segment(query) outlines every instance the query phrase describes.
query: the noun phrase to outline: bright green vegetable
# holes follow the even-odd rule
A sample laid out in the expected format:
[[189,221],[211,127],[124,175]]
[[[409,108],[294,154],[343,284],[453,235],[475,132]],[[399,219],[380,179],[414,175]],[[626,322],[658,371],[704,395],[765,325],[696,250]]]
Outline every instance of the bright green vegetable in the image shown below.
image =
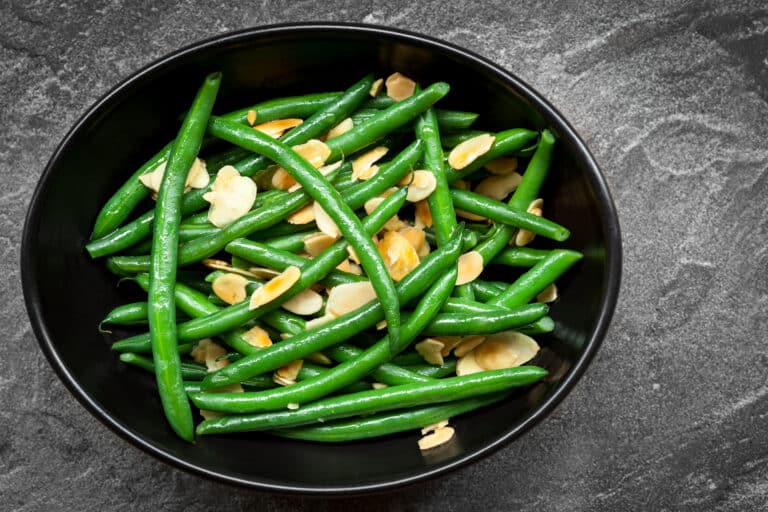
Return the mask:
[[[479,314],[459,313],[442,313],[436,316],[434,320],[424,328],[423,334],[430,336],[442,336],[482,334],[490,334],[512,329],[535,321],[547,314],[549,308],[544,304],[537,303],[518,307],[508,306],[508,310],[497,313],[483,313]],[[404,314],[404,319],[410,316]]]
[[100,325],[108,324],[117,325],[143,325],[147,323],[148,305],[146,301],[138,302],[121,305],[116,307],[109,312],[102,321]]

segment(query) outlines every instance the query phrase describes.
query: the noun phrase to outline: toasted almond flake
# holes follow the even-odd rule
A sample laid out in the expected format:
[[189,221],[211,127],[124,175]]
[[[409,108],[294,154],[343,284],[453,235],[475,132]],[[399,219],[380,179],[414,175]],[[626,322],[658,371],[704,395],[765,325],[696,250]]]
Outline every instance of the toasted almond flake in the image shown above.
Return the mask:
[[362,270],[360,266],[352,262],[348,259],[346,259],[336,266],[336,269],[340,271],[349,273],[357,275],[362,275]]
[[[535,233],[525,229],[519,229],[516,234],[514,240],[514,244],[521,247],[527,245],[535,239]],[[527,212],[540,217],[543,215],[543,199],[539,198],[531,202],[527,209]]]
[[376,294],[372,284],[368,281],[362,281],[360,282],[348,283],[339,285],[332,288],[329,294],[325,311],[326,315],[340,316],[355,310],[376,299]]
[[[209,176],[207,172],[205,161],[196,157],[187,174],[185,185],[185,192],[192,188],[201,189],[207,187],[209,183]],[[167,162],[162,162],[153,171],[139,175],[139,181],[148,188],[156,195],[159,190],[164,174]]]
[[457,376],[462,376],[480,372],[485,371],[483,367],[479,366],[475,359],[474,355],[474,351],[470,351],[465,354],[457,360],[456,372]]
[[318,232],[319,233],[314,233],[307,236],[303,239],[305,251],[310,255],[314,257],[318,255],[324,251],[334,243],[336,239],[324,233]]
[[384,79],[382,78],[378,78],[380,79],[375,80],[371,86],[369,93],[370,96],[375,97],[378,95],[382,88],[384,83]]
[[409,172],[403,176],[398,182],[397,185],[400,187],[410,185],[414,178],[414,174],[413,172]]
[[262,267],[249,267],[248,271],[253,275],[258,278],[263,279],[270,279],[280,274],[280,272],[270,268]]
[[394,281],[399,281],[418,266],[420,260],[417,252],[411,245],[406,238],[394,231],[386,231],[377,246],[377,248],[383,259],[386,267],[390,275]]
[[249,125],[253,126],[255,124],[257,117],[257,112],[254,110],[248,110],[246,117],[246,119]]
[[341,237],[341,231],[335,222],[317,201],[313,202],[314,208],[314,213],[315,221],[319,230],[335,240]]
[[226,414],[221,412],[205,410],[206,409],[200,409],[199,411],[201,416],[206,420],[217,419],[225,416]]
[[454,355],[457,357],[462,357],[484,342],[487,337],[480,335],[473,335],[469,336],[463,337],[461,341],[454,347]]
[[321,310],[323,306],[323,300],[320,294],[310,289],[305,289],[290,299],[283,303],[282,308],[297,315],[303,315],[301,316],[311,315]]
[[484,369],[491,370],[515,367],[526,363],[535,357],[539,350],[539,346],[532,337],[513,331],[506,331],[488,336],[485,341],[474,350],[474,358],[478,365]]
[[372,388],[376,390],[385,389],[389,387],[387,384],[379,382],[373,382],[371,386]]
[[418,442],[419,447],[421,451],[425,451],[436,448],[449,442],[454,436],[455,432],[453,428],[448,426],[438,428],[431,433],[421,438]]
[[533,212],[537,209],[541,210],[543,209],[544,201],[542,198],[537,198],[530,203],[527,209],[528,212]]
[[517,170],[518,162],[516,157],[500,157],[486,163],[484,167],[493,174],[498,175],[505,175],[513,173]]
[[384,146],[379,146],[354,159],[352,166],[352,180],[360,179],[365,180],[370,179],[375,174],[375,170],[372,170],[373,164],[386,155],[389,149]]
[[438,337],[433,337],[445,345],[441,351],[441,355],[444,357],[448,356],[450,353],[463,339],[461,336],[440,336]]
[[522,178],[520,174],[514,172],[506,175],[498,175],[490,176],[482,180],[473,191],[486,197],[500,201],[505,198],[519,186]]
[[495,140],[494,136],[490,134],[482,134],[465,141],[459,144],[450,151],[448,158],[448,163],[454,169],[459,170],[463,169],[469,165],[482,155],[488,152],[491,148]]
[[386,320],[382,320],[382,321],[377,322],[376,327],[377,330],[384,330],[387,326],[387,324]]
[[327,356],[321,352],[316,352],[311,354],[305,358],[306,360],[316,364],[323,365],[327,366],[333,364],[332,360]]
[[347,246],[347,251],[351,260],[357,264],[360,264],[360,260],[355,251],[351,246]]
[[292,149],[309,162],[313,166],[316,168],[320,168],[327,160],[331,153],[330,147],[320,140],[312,139],[303,144],[297,145],[292,147]]
[[293,361],[281,367],[276,370],[275,374],[287,380],[295,382],[301,369],[303,365],[303,359],[298,359],[300,360]]
[[483,256],[477,251],[470,251],[460,256],[458,260],[458,274],[456,282],[456,286],[470,283],[479,277],[483,270]]
[[396,101],[401,101],[413,95],[415,90],[416,83],[406,76],[398,72],[395,72],[385,79],[386,93],[388,96]]
[[338,136],[343,134],[350,130],[354,127],[354,123],[351,118],[347,117],[335,126],[327,133],[326,140],[331,139]]
[[215,295],[228,304],[232,305],[243,301],[247,297],[246,286],[250,283],[247,279],[241,275],[232,273],[226,273],[215,278],[212,284],[212,289]]
[[253,129],[257,130],[274,138],[280,138],[286,131],[299,125],[304,121],[302,119],[294,118],[287,118],[285,119],[279,119],[253,126]]
[[329,322],[337,318],[335,315],[331,314],[323,314],[325,315],[306,321],[305,326],[305,330],[310,330],[316,328]]
[[256,199],[257,191],[256,183],[250,178],[241,176],[237,169],[228,164],[220,169],[210,191],[204,194],[202,198],[211,204],[207,217],[210,222],[220,228],[225,227],[246,214],[251,210]]
[[200,261],[203,265],[214,270],[219,270],[240,275],[246,277],[254,278],[258,278],[259,276],[247,270],[234,267],[229,263],[225,261],[216,259],[207,258]]
[[286,219],[288,223],[296,225],[300,225],[307,224],[315,220],[315,216],[314,203],[311,203],[289,215]]
[[229,360],[222,357],[227,354],[225,349],[210,339],[206,339],[200,340],[190,354],[196,362],[205,364],[208,372],[212,372],[229,365]]
[[413,180],[408,184],[407,201],[412,202],[416,202],[424,200],[432,194],[436,187],[436,179],[432,172],[425,170],[418,170],[413,172]]
[[299,268],[294,266],[289,266],[279,275],[273,278],[262,286],[254,291],[250,299],[249,310],[255,309],[265,304],[270,302],[284,293],[294,285],[298,281],[301,276],[301,272]]
[[298,410],[300,407],[300,405],[301,404],[292,402],[293,403],[288,403],[286,407],[290,410]]
[[460,209],[456,209],[455,211],[457,215],[463,218],[474,221],[482,222],[487,220],[487,218],[476,214],[465,211]]
[[415,215],[414,226],[421,228],[427,228],[432,227],[433,223],[431,212],[429,208],[428,202],[426,200],[415,203]]
[[276,170],[272,176],[271,182],[273,189],[284,190],[288,190],[299,184],[296,181],[284,168],[281,167]]
[[[339,168],[343,165],[343,161],[339,160],[337,162],[319,167],[318,170],[323,176],[327,176]],[[291,192],[298,190],[302,188],[301,184],[295,183],[287,189]]]
[[[422,249],[424,245],[428,245],[424,230],[413,226],[406,226],[397,231],[398,233],[404,237],[415,250],[419,253]],[[421,254],[419,254],[420,258]]]
[[555,301],[558,297],[558,291],[555,283],[552,283],[536,296],[536,301],[542,303],[550,303]]
[[280,338],[283,340],[291,338],[291,337],[295,335],[292,333],[282,332],[284,333],[280,333]]
[[449,425],[448,419],[444,419],[426,426],[421,429],[421,435],[425,435],[436,430],[438,428],[445,427]]
[[431,338],[427,338],[413,346],[415,350],[424,358],[427,363],[435,365],[442,365],[444,362],[441,352],[444,347],[443,343],[438,340]]
[[243,339],[251,345],[260,348],[265,348],[272,345],[272,341],[267,331],[259,326],[254,326],[241,335]]

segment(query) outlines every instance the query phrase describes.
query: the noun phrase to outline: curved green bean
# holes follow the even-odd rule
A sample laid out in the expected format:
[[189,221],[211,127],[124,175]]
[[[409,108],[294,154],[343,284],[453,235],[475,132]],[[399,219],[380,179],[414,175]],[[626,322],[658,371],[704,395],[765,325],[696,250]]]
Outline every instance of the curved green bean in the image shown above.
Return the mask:
[[549,254],[549,250],[529,248],[530,247],[508,247],[500,252],[491,260],[490,264],[499,264],[516,267],[531,267],[545,258]]
[[[423,334],[429,336],[452,336],[456,335],[463,336],[477,334],[491,334],[511,329],[534,322],[548,313],[549,307],[545,304],[536,303],[523,306],[519,306],[497,313],[490,314],[486,313],[479,314],[459,313],[442,313],[436,316],[432,322],[424,328]],[[411,315],[403,314],[403,318],[407,318]]]
[[105,316],[100,325],[110,324],[115,325],[142,325],[146,324],[148,320],[147,315],[148,305],[146,301],[141,301],[122,305],[115,307]]

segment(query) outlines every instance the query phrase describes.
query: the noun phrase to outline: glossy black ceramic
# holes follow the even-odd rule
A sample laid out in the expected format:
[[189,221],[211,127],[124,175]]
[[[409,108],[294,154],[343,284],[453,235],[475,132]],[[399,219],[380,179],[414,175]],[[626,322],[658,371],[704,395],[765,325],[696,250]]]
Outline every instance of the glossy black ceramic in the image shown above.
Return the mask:
[[[620,280],[621,250],[617,217],[604,179],[587,148],[568,123],[550,104],[511,73],[468,51],[419,35],[373,26],[309,24],[263,27],[227,34],[185,48],[146,67],[111,91],[87,112],[64,138],[44,172],[29,208],[22,249],[22,272],[27,308],[42,349],[65,384],[87,409],[119,435],[156,457],[198,474],[265,490],[317,494],[340,494],[378,491],[428,478],[485,456],[515,438],[544,418],[576,383],[600,345],[616,303]],[[546,215],[571,228],[573,235],[565,246],[585,252],[585,260],[558,282],[562,297],[551,309],[558,326],[553,335],[540,338],[544,349],[537,362],[550,369],[551,378],[501,404],[453,420],[459,437],[450,448],[425,457],[416,449],[417,432],[343,445],[327,445],[285,440],[259,434],[201,438],[194,446],[177,439],[165,425],[151,375],[120,363],[108,344],[125,332],[100,334],[97,323],[112,307],[140,297],[131,286],[116,287],[116,280],[100,262],[91,261],[83,249],[98,209],[127,177],[176,133],[179,114],[185,110],[204,74],[219,69],[225,75],[216,112],[223,112],[277,96],[343,89],[370,71],[384,77],[396,69],[426,84],[440,79],[451,84],[452,90],[440,106],[479,112],[483,129],[495,130],[512,127],[551,128],[559,138],[553,171],[544,194]]]

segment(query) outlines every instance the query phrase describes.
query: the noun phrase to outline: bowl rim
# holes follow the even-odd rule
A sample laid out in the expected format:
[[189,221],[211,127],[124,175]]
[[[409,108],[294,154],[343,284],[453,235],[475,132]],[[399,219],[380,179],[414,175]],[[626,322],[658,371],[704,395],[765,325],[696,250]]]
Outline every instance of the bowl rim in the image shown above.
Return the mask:
[[[66,387],[88,411],[111,430],[145,452],[171,465],[189,472],[226,483],[281,494],[299,494],[319,496],[361,495],[386,491],[423,481],[460,468],[491,454],[526,432],[550,413],[567,396],[584,373],[600,346],[610,324],[618,299],[622,269],[622,248],[618,215],[605,178],[585,143],[562,114],[542,96],[513,73],[477,53],[427,35],[390,27],[359,23],[323,22],[302,22],[264,25],[232,31],[197,41],[154,60],[122,80],[103,95],[80,116],[58,145],[40,177],[29,204],[24,227],[21,250],[21,275],[26,307],[34,333],[45,356]],[[483,447],[450,461],[409,476],[360,484],[326,486],[271,483],[230,475],[195,464],[169,453],[116,420],[84,390],[61,358],[43,321],[36,272],[28,263],[34,236],[31,226],[36,225],[40,214],[37,205],[42,191],[72,138],[104,107],[128,93],[136,82],[173,62],[199,52],[271,35],[299,34],[304,32],[319,33],[325,32],[380,37],[430,48],[478,65],[510,85],[537,109],[556,131],[573,141],[573,151],[584,163],[601,210],[602,229],[606,236],[605,299],[598,314],[596,327],[580,355],[553,393],[517,425]]]

